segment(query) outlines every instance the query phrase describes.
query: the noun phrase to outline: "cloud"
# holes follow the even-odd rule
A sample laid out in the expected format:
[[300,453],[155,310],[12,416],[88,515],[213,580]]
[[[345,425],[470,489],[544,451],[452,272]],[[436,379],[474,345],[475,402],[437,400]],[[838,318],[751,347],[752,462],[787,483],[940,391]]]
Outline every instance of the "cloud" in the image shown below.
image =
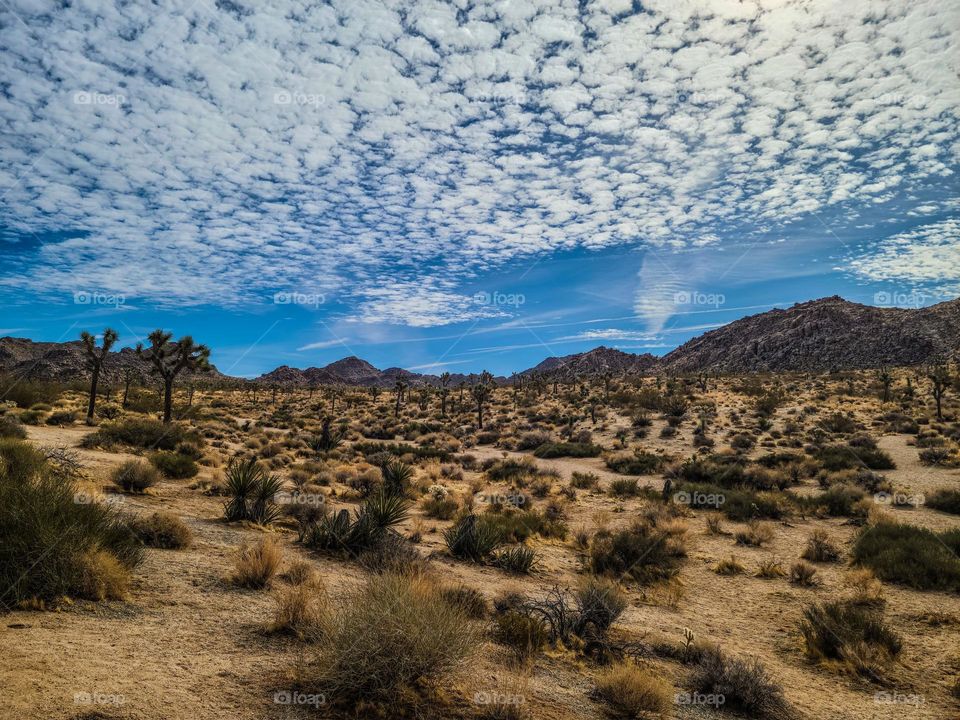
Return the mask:
[[922,226],[913,230],[893,235],[884,239],[866,253],[849,259],[846,268],[862,279],[873,281],[888,281],[895,280],[933,288],[945,295],[955,296],[960,293],[960,220],[948,219]]
[[338,338],[329,340],[310,343],[297,348],[297,351],[303,351],[323,349],[340,346],[347,347],[347,341]]
[[[23,1],[5,7],[0,112],[6,139],[0,154],[0,223],[12,237],[44,240],[0,271],[3,286],[59,293],[77,291],[76,283],[163,305],[239,305],[292,288],[323,295],[361,321],[433,327],[502,313],[472,302],[462,289],[479,274],[532,256],[580,247],[640,246],[675,249],[715,242],[717,230],[756,224],[787,224],[832,206],[877,203],[951,178],[956,165],[960,95],[956,55],[960,8],[933,0],[904,2],[649,3],[638,13],[624,0],[586,4],[474,2],[459,10],[451,4],[402,0],[391,4],[345,0],[316,5],[290,0],[182,3],[175,9],[95,0],[63,6]],[[662,299],[637,300],[652,332],[671,317]],[[653,290],[670,290],[669,277],[653,275]]]
[[648,333],[617,329],[603,329],[585,330],[575,335],[562,337],[557,339],[562,341],[573,340],[598,341],[611,341],[624,340],[643,341],[647,340],[652,341],[658,339],[656,335],[652,335]]

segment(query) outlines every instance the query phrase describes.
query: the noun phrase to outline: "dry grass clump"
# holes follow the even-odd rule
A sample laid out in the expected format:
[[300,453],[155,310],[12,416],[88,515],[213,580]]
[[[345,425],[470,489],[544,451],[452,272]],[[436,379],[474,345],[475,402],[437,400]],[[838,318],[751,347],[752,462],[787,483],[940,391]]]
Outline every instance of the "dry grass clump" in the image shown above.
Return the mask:
[[718,562],[714,569],[717,574],[728,576],[736,575],[745,573],[746,569],[743,565],[735,556],[731,555],[729,559],[724,559]]
[[337,603],[327,618],[325,639],[306,674],[308,686],[326,695],[330,702],[346,706],[356,706],[360,703],[388,703],[427,682],[436,681],[462,666],[475,650],[479,637],[478,629],[461,608],[444,600],[439,585],[427,575],[401,575],[383,574],[372,577]]
[[756,577],[767,579],[773,579],[785,577],[787,573],[784,569],[782,564],[779,560],[773,559],[767,559],[760,562],[758,569],[756,573]]
[[840,555],[840,551],[831,540],[826,531],[821,529],[816,529],[812,533],[804,550],[801,556],[804,559],[815,562],[826,562],[839,560]]
[[112,472],[112,480],[115,485],[126,492],[142,492],[160,481],[160,473],[154,466],[141,460],[130,460],[123,463]]
[[319,639],[324,635],[329,614],[329,599],[320,576],[305,563],[297,563],[297,570],[285,574],[291,581],[278,586],[274,591],[273,598],[276,605],[273,622],[269,628],[271,632],[290,634],[302,639],[308,638]]
[[252,545],[247,545],[242,548],[237,557],[235,569],[230,579],[233,584],[247,588],[260,589],[268,586],[277,574],[282,563],[283,557],[282,548],[274,538],[265,538]]
[[143,543],[149,547],[168,549],[180,549],[188,547],[192,543],[193,537],[191,530],[183,521],[171,513],[165,512],[156,512],[145,518],[139,517],[130,520],[129,525],[131,529]]
[[789,573],[789,581],[794,584],[804,587],[814,587],[819,585],[819,581],[816,569],[808,563],[802,561],[798,561],[791,566]]
[[650,672],[631,664],[616,664],[605,670],[598,676],[594,693],[597,698],[605,702],[613,715],[622,718],[664,718],[668,716],[673,704],[673,688],[666,682]]
[[736,532],[735,537],[737,544],[755,547],[760,547],[772,541],[774,534],[773,527],[768,523],[762,523],[754,520],[749,522],[746,529]]
[[130,580],[129,570],[114,554],[100,549],[91,549],[79,557],[79,580],[77,590],[79,595],[85,598],[99,601],[110,600],[121,600],[126,596]]

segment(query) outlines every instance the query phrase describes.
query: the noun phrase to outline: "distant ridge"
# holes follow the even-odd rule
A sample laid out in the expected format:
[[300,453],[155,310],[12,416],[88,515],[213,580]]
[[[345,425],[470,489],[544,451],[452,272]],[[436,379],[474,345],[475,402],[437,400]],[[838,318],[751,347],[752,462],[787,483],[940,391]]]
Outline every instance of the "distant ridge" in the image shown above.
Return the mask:
[[[648,353],[634,354],[603,346],[581,353],[549,358],[517,375],[525,378],[534,375],[565,378],[603,374],[633,374],[709,372],[733,373],[791,371],[820,372],[918,364],[940,357],[960,356],[960,299],[915,309],[873,307],[855,303],[833,296],[745,317],[692,339],[661,358]],[[353,355],[321,367],[295,368],[283,365],[253,380],[258,384],[305,387],[336,384],[389,388],[401,380],[410,385],[439,385],[439,375],[421,374],[395,367],[382,370]],[[87,377],[83,348],[79,341],[61,343],[37,342],[24,338],[2,337],[0,341],[0,371],[27,378],[67,381]],[[114,382],[128,370],[142,383],[151,377],[148,366],[129,347],[109,354],[105,364],[108,380]],[[450,387],[476,382],[478,375],[457,373],[450,376]],[[215,370],[203,376],[209,380],[248,382],[244,379],[228,377]],[[495,381],[506,384],[510,379],[499,376]]]

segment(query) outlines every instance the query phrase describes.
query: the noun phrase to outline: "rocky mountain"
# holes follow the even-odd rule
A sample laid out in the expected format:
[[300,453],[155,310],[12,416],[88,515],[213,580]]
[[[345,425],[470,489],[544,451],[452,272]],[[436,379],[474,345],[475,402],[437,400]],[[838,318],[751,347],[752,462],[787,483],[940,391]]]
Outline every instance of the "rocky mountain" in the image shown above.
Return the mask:
[[[369,387],[374,386],[384,388],[394,387],[399,379],[409,385],[423,385],[440,386],[440,379],[438,375],[416,373],[399,367],[393,367],[381,370],[361,358],[351,356],[334,362],[321,368],[311,367],[302,370],[283,365],[255,379],[257,383],[268,385],[281,385],[307,387],[328,384],[339,384]],[[465,375],[457,373],[450,376],[449,387],[454,389],[461,382],[474,383],[478,376],[474,374]],[[506,378],[495,378],[499,382],[505,382]]]
[[840,297],[833,296],[743,318],[690,340],[662,358],[660,365],[663,370],[673,372],[715,371],[725,372],[783,371],[787,370],[821,372],[843,369],[875,368],[884,365],[909,365],[925,362],[935,357],[955,355],[960,349],[960,300],[954,300],[923,308],[911,309],[873,307],[847,301]]
[[596,375],[609,372],[615,375],[627,373],[638,374],[649,372],[658,366],[659,359],[650,353],[638,354],[627,353],[616,349],[601,346],[587,352],[558,357],[549,357],[534,367],[519,373],[526,376],[534,374],[568,376]]
[[[26,338],[0,337],[0,372],[9,373],[19,378],[65,382],[88,378],[85,353],[81,340],[60,343],[52,342],[35,342]],[[151,373],[151,366],[137,355],[134,349],[127,347],[115,352],[110,352],[104,362],[104,379],[108,382],[120,382],[128,372],[137,383],[148,383],[154,377]],[[210,372],[197,374],[210,381],[230,379],[213,367]]]

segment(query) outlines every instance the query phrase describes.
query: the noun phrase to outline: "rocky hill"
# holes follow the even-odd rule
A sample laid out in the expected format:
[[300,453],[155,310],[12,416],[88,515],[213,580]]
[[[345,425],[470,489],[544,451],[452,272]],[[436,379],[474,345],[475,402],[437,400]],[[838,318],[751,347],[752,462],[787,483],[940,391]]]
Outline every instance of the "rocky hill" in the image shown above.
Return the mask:
[[[80,340],[61,343],[49,342],[35,342],[25,338],[1,337],[0,342],[0,372],[9,373],[19,378],[65,382],[81,379],[89,378],[83,346]],[[104,379],[108,382],[120,382],[129,371],[134,382],[145,383],[152,379],[151,366],[137,355],[133,348],[123,348],[118,351],[109,353],[104,362]],[[210,372],[198,374],[208,380],[213,381],[230,379],[213,367]]]
[[662,358],[660,365],[665,372],[713,371],[729,373],[784,370],[822,372],[843,369],[875,368],[884,365],[910,365],[928,361],[936,357],[956,354],[960,348],[960,299],[918,309],[884,308],[862,305],[833,296],[743,318],[688,341]]
[[610,372],[615,375],[627,373],[632,374],[641,374],[649,372],[658,366],[659,359],[650,353],[638,354],[627,353],[616,349],[601,346],[587,352],[558,357],[549,357],[534,367],[519,373],[528,376],[534,374],[568,376],[576,376],[597,375]]

